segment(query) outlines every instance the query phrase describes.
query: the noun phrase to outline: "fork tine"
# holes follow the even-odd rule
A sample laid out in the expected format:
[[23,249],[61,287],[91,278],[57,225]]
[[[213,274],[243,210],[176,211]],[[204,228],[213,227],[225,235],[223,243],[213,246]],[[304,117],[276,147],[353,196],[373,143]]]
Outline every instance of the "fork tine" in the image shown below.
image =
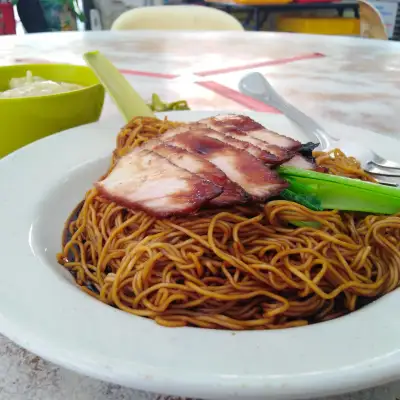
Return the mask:
[[387,168],[396,169],[400,170],[400,163],[388,160],[376,154],[374,154],[374,156],[372,160],[370,161],[374,164],[380,167]]
[[388,178],[390,179],[382,179],[383,177],[379,175],[369,174],[374,178],[375,178],[377,183],[388,186],[395,187],[399,187],[400,185],[400,181],[398,182],[395,181],[395,180]]
[[377,178],[377,183],[388,186],[395,187],[399,187],[399,184],[398,184],[394,182],[389,181],[385,181],[378,179]]
[[374,163],[368,163],[365,167],[365,171],[372,174],[385,176],[400,177],[400,169],[388,168],[377,167]]

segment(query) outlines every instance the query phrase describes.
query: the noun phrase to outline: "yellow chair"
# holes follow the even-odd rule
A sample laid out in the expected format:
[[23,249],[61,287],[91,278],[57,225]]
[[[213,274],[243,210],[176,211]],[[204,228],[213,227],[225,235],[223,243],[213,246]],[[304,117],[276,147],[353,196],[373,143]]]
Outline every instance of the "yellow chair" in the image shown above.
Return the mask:
[[244,29],[240,22],[228,13],[211,7],[191,5],[166,5],[164,6],[158,6],[140,7],[127,11],[118,17],[114,22],[111,28],[113,30],[190,30],[203,31],[208,30],[243,31]]
[[358,0],[360,17],[360,36],[366,38],[380,39],[384,40],[388,40],[388,37],[385,24],[379,12],[372,4],[365,0]]

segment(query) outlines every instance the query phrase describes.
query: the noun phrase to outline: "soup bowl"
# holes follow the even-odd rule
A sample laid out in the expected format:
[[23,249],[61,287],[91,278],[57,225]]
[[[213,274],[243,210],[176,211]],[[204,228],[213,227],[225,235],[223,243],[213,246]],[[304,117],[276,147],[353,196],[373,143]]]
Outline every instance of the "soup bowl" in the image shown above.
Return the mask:
[[0,98],[0,158],[30,143],[47,136],[70,128],[97,121],[101,115],[105,94],[104,88],[89,67],[64,64],[26,64],[22,65],[0,67],[0,92],[7,90],[11,79],[24,77],[29,70],[32,75],[56,82],[74,83],[83,86],[80,89],[62,93],[30,97]]

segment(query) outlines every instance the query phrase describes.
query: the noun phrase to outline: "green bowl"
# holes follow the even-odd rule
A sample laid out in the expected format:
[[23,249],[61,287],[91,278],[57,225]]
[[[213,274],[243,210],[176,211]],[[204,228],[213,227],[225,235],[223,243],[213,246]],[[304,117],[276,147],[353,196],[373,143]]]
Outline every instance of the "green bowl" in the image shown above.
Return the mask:
[[100,117],[104,101],[105,93],[104,89],[91,69],[87,67],[63,64],[34,64],[30,65],[23,65],[0,67],[0,92],[8,89],[11,78],[25,77],[27,71],[31,71],[34,76],[39,76],[46,79],[59,82],[75,83],[86,87],[75,91],[45,96],[14,98],[0,98],[0,158],[32,142],[57,132],[85,124],[97,121]]

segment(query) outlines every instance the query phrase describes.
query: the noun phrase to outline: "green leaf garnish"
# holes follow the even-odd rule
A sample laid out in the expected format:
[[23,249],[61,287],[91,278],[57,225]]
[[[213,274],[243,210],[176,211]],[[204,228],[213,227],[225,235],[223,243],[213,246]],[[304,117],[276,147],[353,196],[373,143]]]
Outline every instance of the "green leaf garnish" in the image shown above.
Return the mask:
[[179,110],[190,110],[188,103],[184,100],[177,101],[170,103],[163,102],[157,94],[153,94],[152,96],[152,100],[149,106],[153,111],[158,112],[174,111]]
[[289,223],[294,226],[302,228],[303,227],[309,227],[313,228],[318,229],[321,227],[321,223],[320,223],[316,221],[297,221],[291,220]]
[[304,206],[314,211],[322,211],[323,209],[321,206],[321,201],[314,195],[297,193],[289,189],[286,189],[281,192],[281,197],[285,199],[286,200],[295,202]]

